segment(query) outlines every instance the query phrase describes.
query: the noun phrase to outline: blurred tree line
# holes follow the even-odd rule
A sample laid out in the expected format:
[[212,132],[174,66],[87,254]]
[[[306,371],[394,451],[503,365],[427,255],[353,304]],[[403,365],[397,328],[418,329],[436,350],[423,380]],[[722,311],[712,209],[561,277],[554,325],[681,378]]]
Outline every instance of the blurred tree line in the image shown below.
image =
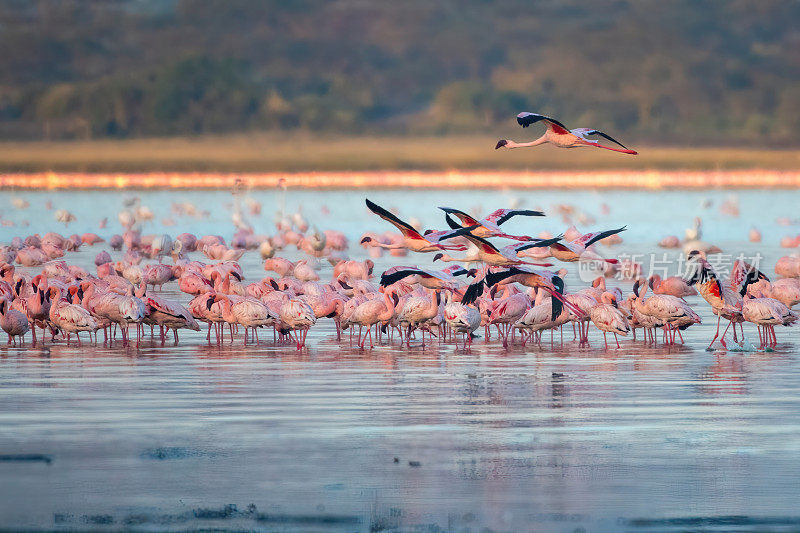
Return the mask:
[[791,143],[800,129],[800,2],[785,0],[595,0],[457,0],[377,2],[358,0],[1,0],[0,11],[0,138],[19,139],[159,136],[268,130],[309,130],[341,133],[436,134],[492,131],[504,135],[513,131],[513,116],[522,109],[557,115],[570,126],[598,126],[628,139],[715,144],[725,142]]

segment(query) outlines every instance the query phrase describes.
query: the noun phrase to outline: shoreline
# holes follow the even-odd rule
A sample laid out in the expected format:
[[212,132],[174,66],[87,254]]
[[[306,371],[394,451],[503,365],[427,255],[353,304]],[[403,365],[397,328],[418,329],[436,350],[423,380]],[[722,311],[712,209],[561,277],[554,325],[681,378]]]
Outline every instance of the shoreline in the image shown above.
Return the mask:
[[129,173],[59,173],[53,172],[0,174],[0,190],[116,189],[231,189],[237,185],[255,189],[266,189],[280,187],[282,181],[287,188],[315,189],[446,189],[466,188],[487,189],[633,189],[654,190],[671,188],[686,189],[791,189],[800,187],[800,171],[758,170],[692,171],[667,171],[663,170],[641,171],[626,170],[616,171],[545,171],[537,172],[500,170],[496,171],[392,171],[369,172],[281,172],[259,173],[163,172]]

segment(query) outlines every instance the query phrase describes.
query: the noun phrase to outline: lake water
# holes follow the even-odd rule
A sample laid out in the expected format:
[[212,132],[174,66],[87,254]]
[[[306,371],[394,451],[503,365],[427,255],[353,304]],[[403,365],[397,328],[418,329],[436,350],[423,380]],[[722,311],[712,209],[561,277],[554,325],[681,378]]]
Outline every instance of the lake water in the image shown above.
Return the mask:
[[[8,530],[461,531],[795,531],[800,529],[800,394],[797,329],[780,329],[775,352],[705,352],[715,324],[707,305],[696,297],[689,299],[705,323],[684,333],[687,345],[668,348],[624,340],[621,349],[605,350],[596,331],[589,348],[579,348],[565,328],[564,341],[510,349],[478,338],[467,353],[450,342],[406,349],[394,343],[363,351],[335,339],[331,321],[323,320],[310,331],[307,351],[272,344],[272,336],[263,334],[260,346],[207,346],[204,334],[182,332],[179,347],[145,340],[140,348],[47,344],[45,348],[0,348],[0,527]],[[363,208],[364,196],[432,226],[444,226],[437,205],[488,210],[513,204],[548,211],[549,218],[511,220],[504,229],[521,233],[560,232],[566,225],[553,206],[567,203],[596,221],[578,226],[590,230],[628,225],[622,246],[600,249],[607,256],[656,252],[659,265],[677,269],[672,251],[664,261],[655,243],[666,234],[682,235],[696,214],[703,217],[704,238],[722,247],[727,255],[763,253],[762,269],[771,276],[781,235],[797,235],[798,225],[778,225],[777,217],[797,218],[797,193],[785,191],[692,192],[582,191],[383,191],[288,191],[284,200],[290,212],[300,207],[308,220],[321,229],[342,229],[351,239],[351,257],[366,258],[356,239],[366,229],[381,231],[392,228]],[[16,224],[0,228],[0,240],[58,228],[52,212],[66,207],[78,218],[65,232],[94,231],[106,237],[119,230],[115,219],[125,197],[138,196],[156,215],[143,232],[232,233],[229,192],[129,191],[18,192],[0,198],[1,217]],[[258,232],[269,233],[281,193],[254,190],[250,196],[263,204],[263,215],[250,217]],[[210,212],[206,219],[173,214],[169,206],[179,200]],[[430,256],[376,259],[378,272],[393,264],[428,264]],[[248,281],[263,277],[257,252],[242,258]],[[67,261],[89,267],[102,245],[67,255]],[[723,200],[738,201],[741,214],[736,218],[719,212]],[[747,243],[747,232],[753,224],[765,233],[762,244]],[[27,209],[13,209],[14,196],[31,202]],[[164,294],[187,302],[171,283]],[[572,265],[567,288],[580,287]],[[331,266],[324,262],[320,275],[330,277]],[[97,229],[103,217],[109,218],[108,230]],[[756,330],[745,326],[751,342]],[[631,283],[618,282],[627,294]]]

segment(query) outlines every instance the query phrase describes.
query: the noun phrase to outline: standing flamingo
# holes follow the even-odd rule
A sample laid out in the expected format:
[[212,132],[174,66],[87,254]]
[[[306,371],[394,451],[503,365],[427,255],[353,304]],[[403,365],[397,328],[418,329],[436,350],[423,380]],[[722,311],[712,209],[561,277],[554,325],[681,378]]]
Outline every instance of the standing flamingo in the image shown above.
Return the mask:
[[615,295],[609,292],[603,292],[601,296],[600,302],[591,309],[589,315],[591,322],[603,333],[606,350],[608,347],[606,336],[609,331],[614,334],[618,349],[620,347],[617,336],[618,334],[626,336],[630,330],[629,324],[625,316],[618,307]]
[[7,300],[4,298],[0,300],[0,327],[4,332],[8,334],[8,345],[13,342],[16,347],[16,341],[15,337],[19,336],[24,344],[24,334],[31,328],[26,315],[16,309],[11,308]]
[[69,345],[70,334],[74,332],[78,340],[78,345],[81,345],[79,332],[84,331],[90,332],[95,331],[99,328],[98,322],[91,315],[87,310],[80,306],[69,303],[62,299],[62,288],[55,286],[48,288],[51,303],[50,307],[49,316],[50,322],[63,333],[67,333],[67,341]]
[[[548,143],[560,148],[595,147],[637,156],[637,151],[628,149],[623,145],[608,135],[598,130],[589,128],[578,128],[570,130],[559,121],[539,114],[528,112],[522,112],[517,115],[517,121],[524,129],[541,120],[546,126],[546,131],[541,137],[533,141],[525,143],[519,143],[509,140],[503,139],[497,142],[495,149],[503,147],[510,148],[532,147]],[[604,138],[622,147],[622,149],[602,145],[597,140],[588,138],[595,135]]]

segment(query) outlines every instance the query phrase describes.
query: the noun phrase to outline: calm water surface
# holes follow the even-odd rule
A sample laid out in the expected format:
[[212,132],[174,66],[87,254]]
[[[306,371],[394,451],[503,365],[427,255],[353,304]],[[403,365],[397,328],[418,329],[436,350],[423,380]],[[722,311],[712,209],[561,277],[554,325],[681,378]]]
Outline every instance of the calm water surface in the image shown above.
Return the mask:
[[[790,531],[799,530],[800,426],[798,334],[790,329],[777,332],[781,343],[775,352],[705,352],[714,322],[704,302],[691,298],[705,323],[686,332],[687,345],[667,349],[624,340],[621,349],[604,350],[596,332],[590,348],[577,348],[570,330],[539,347],[503,347],[479,338],[466,353],[450,342],[408,349],[392,344],[365,351],[335,341],[332,324],[324,319],[310,332],[308,351],[273,344],[271,334],[262,334],[260,346],[207,346],[204,335],[182,332],[179,347],[145,340],[140,349],[49,344],[43,349],[0,347],[0,525],[8,529],[86,530],[429,531],[717,530]],[[740,192],[741,217],[726,217],[717,208],[729,193],[561,192],[379,191],[368,196],[430,225],[442,225],[434,205],[501,207],[517,197],[525,207],[539,206],[552,213],[554,203],[570,203],[597,220],[589,229],[630,225],[623,245],[602,251],[608,255],[656,251],[655,242],[666,234],[681,234],[697,213],[705,219],[705,237],[731,253],[762,251],[771,275],[779,236],[798,229],[776,225],[777,216],[796,216],[795,193],[762,191]],[[123,193],[19,193],[32,207],[14,211],[9,193],[2,201],[3,217],[18,225],[0,229],[0,240],[57,228],[45,201],[73,210],[78,219],[67,232],[95,231],[107,237],[114,231]],[[157,216],[144,231],[232,233],[228,192],[150,192],[139,195]],[[354,240],[366,229],[383,230],[390,227],[362,209],[364,192],[289,192],[285,201],[291,211],[300,205],[308,220],[322,229],[342,229]],[[250,219],[261,232],[271,231],[272,212],[281,200],[272,192],[253,192],[266,213]],[[512,221],[515,232],[562,231],[564,221],[556,217]],[[206,219],[171,214],[170,202],[181,200],[212,212]],[[242,259],[248,281],[263,276],[257,253]],[[389,258],[377,259],[378,271],[392,264],[426,263],[430,257]],[[89,266],[100,245],[67,256],[68,261]],[[766,233],[761,246],[742,242],[753,223]],[[102,217],[109,217],[109,230],[96,229]],[[187,302],[172,286],[164,293]],[[572,271],[567,287],[581,286]],[[163,226],[162,218],[174,218],[177,226]],[[351,255],[362,259],[364,253],[353,245]],[[329,278],[331,267],[324,263],[320,274]],[[600,214],[602,201],[611,207],[608,215]]]

